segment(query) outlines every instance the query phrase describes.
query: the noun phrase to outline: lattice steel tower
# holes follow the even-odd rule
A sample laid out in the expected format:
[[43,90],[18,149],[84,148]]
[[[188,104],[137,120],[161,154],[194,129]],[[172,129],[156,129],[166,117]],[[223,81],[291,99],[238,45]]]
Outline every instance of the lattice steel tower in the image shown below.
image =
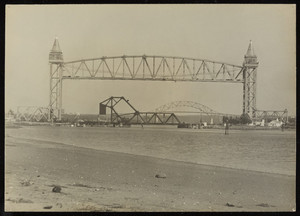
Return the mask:
[[256,116],[256,96],[257,76],[257,70],[258,64],[257,57],[254,53],[253,45],[251,40],[246,54],[244,57],[243,68],[243,78],[244,82],[243,83],[243,114],[248,114],[251,119],[255,118]]
[[50,97],[49,110],[48,119],[49,121],[54,119],[61,120],[62,100],[62,79],[63,54],[60,48],[57,37],[56,37],[52,48],[49,54],[50,72]]

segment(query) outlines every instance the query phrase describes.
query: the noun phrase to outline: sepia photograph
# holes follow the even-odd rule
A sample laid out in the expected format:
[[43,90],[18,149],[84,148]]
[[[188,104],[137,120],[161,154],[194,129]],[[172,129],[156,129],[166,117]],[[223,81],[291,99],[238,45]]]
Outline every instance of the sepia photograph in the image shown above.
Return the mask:
[[296,212],[296,4],[31,4],[23,5],[5,4],[5,97],[4,160],[4,212]]

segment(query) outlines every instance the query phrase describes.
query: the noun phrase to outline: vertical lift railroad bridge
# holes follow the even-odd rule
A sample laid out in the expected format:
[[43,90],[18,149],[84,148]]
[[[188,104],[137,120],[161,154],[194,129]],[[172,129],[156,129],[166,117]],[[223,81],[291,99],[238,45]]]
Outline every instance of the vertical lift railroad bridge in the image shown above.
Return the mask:
[[133,56],[120,56],[108,57],[104,56],[99,58],[83,59],[74,61],[64,62],[62,50],[60,48],[59,43],[56,37],[53,46],[49,54],[50,72],[50,99],[48,109],[48,121],[53,121],[54,119],[61,120],[62,112],[62,100],[63,80],[138,80],[165,81],[200,82],[216,82],[239,83],[243,85],[243,109],[242,113],[247,115],[252,119],[269,115],[283,116],[287,116],[287,110],[281,111],[268,111],[258,110],[256,106],[257,69],[258,63],[257,57],[254,52],[252,42],[250,41],[242,66],[209,60],[192,58],[168,56],[151,56],[147,55]]

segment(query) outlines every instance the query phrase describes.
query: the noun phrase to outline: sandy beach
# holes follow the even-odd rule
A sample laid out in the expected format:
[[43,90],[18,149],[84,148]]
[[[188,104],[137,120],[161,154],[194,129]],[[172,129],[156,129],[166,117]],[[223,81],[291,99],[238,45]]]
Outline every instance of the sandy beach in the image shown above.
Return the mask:
[[[268,173],[203,165],[145,156],[84,148],[52,142],[30,139],[24,139],[7,136],[5,142],[5,211],[148,211],[291,211],[295,210],[295,176]],[[62,190],[58,193],[52,191],[55,186],[59,186]]]

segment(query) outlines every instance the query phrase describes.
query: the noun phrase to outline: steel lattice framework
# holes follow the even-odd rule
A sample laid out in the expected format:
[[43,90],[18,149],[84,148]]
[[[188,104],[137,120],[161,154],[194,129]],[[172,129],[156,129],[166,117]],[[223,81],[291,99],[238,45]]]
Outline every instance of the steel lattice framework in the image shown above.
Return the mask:
[[250,43],[243,66],[202,59],[168,56],[151,56],[147,55],[135,56],[122,56],[108,57],[104,56],[99,58],[85,59],[75,61],[63,62],[63,55],[56,38],[52,49],[49,54],[50,72],[50,91],[49,114],[48,118],[51,120],[56,118],[60,121],[62,112],[62,86],[63,80],[135,80],[168,81],[209,82],[220,82],[243,83],[243,113],[248,114],[251,118],[255,117],[256,101],[256,75],[258,63],[256,57],[253,52],[252,43]]
[[255,117],[256,119],[256,98],[257,78],[257,70],[258,64],[257,57],[254,53],[253,46],[252,48],[252,43],[251,40],[246,54],[244,57],[243,68],[243,114],[248,114],[250,118],[254,119]]
[[20,121],[39,121],[43,120],[47,121],[49,111],[47,107],[28,106],[27,106],[18,106],[17,108],[17,112],[16,119]]
[[77,61],[65,62],[62,69],[63,72],[62,79],[87,79],[132,80],[182,81],[207,82],[232,82],[239,83],[243,81],[242,71],[243,67],[235,65],[212,61],[208,60],[196,59],[182,57],[152,56],[143,55],[141,56],[128,56],[104,57],[93,59],[85,59]]
[[285,122],[288,122],[288,110],[286,109],[282,111],[266,110],[256,110],[256,118],[259,119],[271,119],[273,120],[277,119],[281,120]]

